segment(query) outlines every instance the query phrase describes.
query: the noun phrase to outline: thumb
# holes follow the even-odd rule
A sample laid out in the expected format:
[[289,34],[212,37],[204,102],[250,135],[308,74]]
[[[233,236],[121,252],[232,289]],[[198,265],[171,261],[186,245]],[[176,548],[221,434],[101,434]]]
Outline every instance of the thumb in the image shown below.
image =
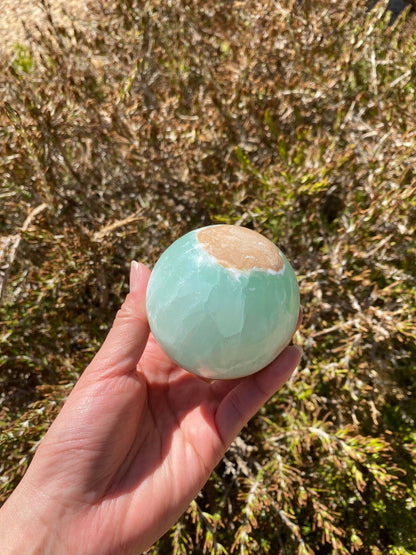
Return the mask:
[[150,271],[145,265],[132,261],[130,275],[130,291],[116,317],[112,327],[102,346],[85,372],[90,377],[96,373],[101,377],[111,377],[125,374],[135,370],[146,345],[149,333],[149,328],[145,304],[147,284],[150,276]]

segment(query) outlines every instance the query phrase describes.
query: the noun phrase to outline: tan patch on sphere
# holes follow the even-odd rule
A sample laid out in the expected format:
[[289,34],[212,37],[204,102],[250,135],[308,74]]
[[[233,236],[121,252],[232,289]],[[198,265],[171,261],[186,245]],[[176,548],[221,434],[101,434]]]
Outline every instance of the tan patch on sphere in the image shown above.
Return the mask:
[[224,267],[234,269],[240,271],[246,271],[255,268],[259,268],[265,270],[280,271],[284,265],[283,259],[277,247],[268,239],[253,230],[243,227],[227,225],[219,225],[202,229],[197,234],[197,238],[208,253],[217,259],[218,263]]

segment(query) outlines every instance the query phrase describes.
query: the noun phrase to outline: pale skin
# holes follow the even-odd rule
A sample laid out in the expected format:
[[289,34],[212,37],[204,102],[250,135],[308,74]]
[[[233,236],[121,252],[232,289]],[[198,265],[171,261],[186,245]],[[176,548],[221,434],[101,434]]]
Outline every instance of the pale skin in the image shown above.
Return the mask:
[[41,442],[23,479],[0,511],[0,553],[25,555],[34,553],[60,555],[139,554],[146,550],[174,524],[203,486],[230,444],[246,423],[259,409],[288,379],[301,359],[300,350],[294,346],[287,347],[280,356],[265,369],[247,378],[209,383],[183,370],[167,357],[149,333],[145,307],[145,294],[150,272],[143,264],[132,263],[129,292],[102,347],[76,384],[58,416]]

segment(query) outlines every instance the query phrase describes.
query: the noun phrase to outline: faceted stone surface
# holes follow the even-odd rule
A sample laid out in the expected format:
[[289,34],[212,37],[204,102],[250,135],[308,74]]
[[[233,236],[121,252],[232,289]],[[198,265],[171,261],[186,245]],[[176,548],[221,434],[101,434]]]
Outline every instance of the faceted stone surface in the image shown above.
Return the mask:
[[[234,226],[210,226],[189,232],[173,243],[162,255],[156,264],[149,281],[146,304],[150,327],[154,337],[168,355],[181,366],[191,372],[210,379],[225,379],[241,377],[258,371],[274,359],[289,342],[295,328],[299,311],[299,291],[295,274],[285,256],[265,238],[251,230]],[[277,252],[273,269],[260,262],[264,246],[261,242],[267,241]],[[240,240],[244,259],[252,257],[253,267],[246,269],[248,263],[240,264],[236,251]],[[209,254],[220,250],[210,249],[206,242],[213,240],[219,243],[222,250],[221,259]],[[233,267],[225,260],[228,246],[233,249]],[[255,248],[257,244],[261,252],[251,255],[251,247]]]

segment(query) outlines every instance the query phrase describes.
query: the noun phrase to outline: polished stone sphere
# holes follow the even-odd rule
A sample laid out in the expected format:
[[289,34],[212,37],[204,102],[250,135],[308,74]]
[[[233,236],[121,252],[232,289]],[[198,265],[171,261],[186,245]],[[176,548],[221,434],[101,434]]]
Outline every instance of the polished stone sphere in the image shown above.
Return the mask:
[[156,340],[170,358],[187,370],[208,379],[226,379],[242,377],[257,372],[273,360],[290,341],[296,326],[300,304],[298,284],[292,267],[281,251],[269,240],[255,231],[242,227],[227,225],[213,225],[194,230],[179,238],[165,251],[157,262],[151,275],[147,290],[146,307],[151,330]]

